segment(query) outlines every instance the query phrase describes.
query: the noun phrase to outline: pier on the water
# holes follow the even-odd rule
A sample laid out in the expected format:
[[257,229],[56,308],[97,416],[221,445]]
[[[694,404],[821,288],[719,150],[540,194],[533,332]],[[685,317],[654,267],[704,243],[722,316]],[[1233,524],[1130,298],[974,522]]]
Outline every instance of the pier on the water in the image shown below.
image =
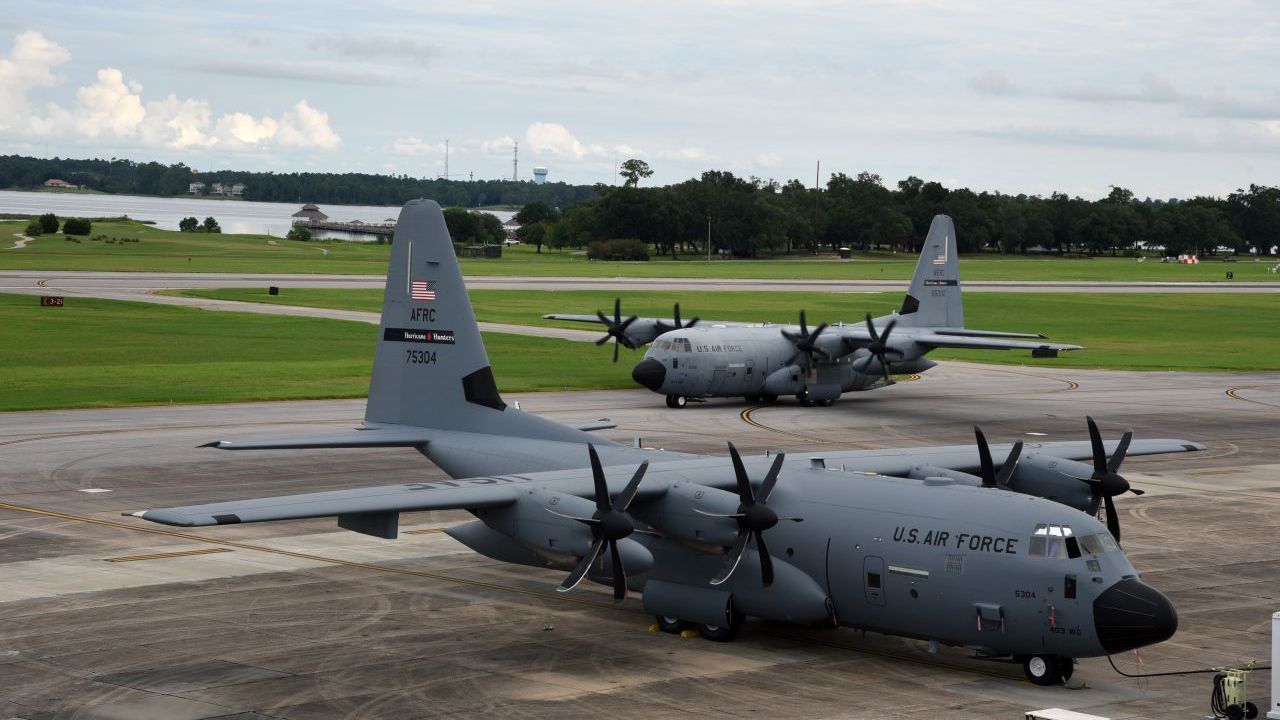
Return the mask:
[[390,237],[394,234],[396,224],[373,224],[356,221],[352,222],[342,222],[332,221],[327,220],[295,220],[292,224],[296,227],[304,227],[312,231],[323,230],[365,234]]

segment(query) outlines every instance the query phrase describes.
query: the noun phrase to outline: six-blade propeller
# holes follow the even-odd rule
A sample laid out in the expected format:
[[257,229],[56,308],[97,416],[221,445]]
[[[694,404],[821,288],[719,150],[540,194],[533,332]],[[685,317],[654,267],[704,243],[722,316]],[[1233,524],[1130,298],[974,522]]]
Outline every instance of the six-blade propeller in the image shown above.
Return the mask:
[[757,493],[753,489],[737,448],[730,441],[728,445],[735,475],[740,504],[736,513],[728,514],[711,513],[694,507],[695,512],[708,516],[735,519],[739,528],[738,538],[726,556],[724,567],[720,574],[711,580],[711,585],[719,585],[727,581],[738,567],[750,541],[754,540],[757,553],[760,559],[763,586],[771,586],[774,575],[772,560],[763,536],[763,531],[771,528],[782,520],[801,522],[802,518],[780,518],[766,504],[774,488],[786,453],[778,452]]
[[895,383],[890,377],[888,355],[892,354],[900,358],[903,356],[903,352],[888,345],[889,336],[897,323],[896,319],[890,320],[884,327],[882,332],[878,332],[873,322],[871,314],[867,312],[865,323],[872,342],[863,346],[871,354],[858,362],[854,369],[861,373],[865,374],[872,358],[878,360],[882,370],[886,387]]
[[624,320],[621,315],[620,308],[620,298],[615,298],[614,317],[611,319],[598,309],[597,316],[606,327],[606,335],[595,342],[598,347],[611,339],[615,340],[613,362],[617,362],[619,358],[619,352],[618,345],[624,345],[629,349],[635,350],[636,346],[626,334],[627,328],[639,318],[633,315]]
[[664,334],[669,331],[693,327],[701,320],[696,316],[691,319],[686,323],[681,323],[680,308],[678,301],[674,306],[673,313],[673,323],[668,323],[662,320],[658,320],[655,324],[656,335]]
[[814,361],[816,356],[830,359],[831,355],[816,344],[819,337],[828,326],[825,322],[814,328],[812,332],[808,329],[805,312],[801,309],[800,316],[800,333],[795,333],[785,329],[781,330],[781,334],[789,340],[795,347],[796,351],[786,363],[791,366],[802,356],[807,357],[810,362]]
[[1023,448],[1023,441],[1017,441],[1011,449],[1009,454],[998,472],[995,471],[990,450],[985,436],[980,427],[975,425],[974,429],[980,460],[982,486],[988,488],[1010,489],[1008,483],[1015,471]]
[[1114,453],[1108,458],[1097,426],[1092,417],[1087,417],[1087,421],[1091,445],[1094,473],[1088,478],[1077,478],[1090,485],[1093,497],[1090,513],[1096,515],[1100,505],[1105,508],[1107,527],[1118,543],[1120,539],[1120,527],[1118,515],[1114,506],[1113,498],[1126,492],[1142,495],[1145,491],[1133,487],[1118,471],[1125,457],[1133,435],[1132,430],[1125,431]]
[[593,541],[588,551],[557,589],[563,593],[577,586],[585,576],[605,545],[609,548],[612,567],[614,598],[618,601],[625,599],[627,587],[625,572],[617,545],[618,541],[632,534],[636,529],[627,511],[636,494],[639,485],[648,467],[648,460],[642,462],[622,492],[610,503],[607,484],[598,454],[593,445],[588,445],[589,456],[594,484],[597,512],[590,518],[576,517],[548,510],[553,514],[575,520],[588,526],[591,530]]

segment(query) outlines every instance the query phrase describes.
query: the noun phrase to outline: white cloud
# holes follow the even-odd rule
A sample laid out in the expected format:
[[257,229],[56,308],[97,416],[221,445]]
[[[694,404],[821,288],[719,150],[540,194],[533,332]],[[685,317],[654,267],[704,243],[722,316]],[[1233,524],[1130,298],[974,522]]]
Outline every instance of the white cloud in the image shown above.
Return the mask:
[[677,150],[675,154],[679,157],[686,160],[701,160],[707,157],[704,149],[700,147],[686,147]]
[[97,83],[79,88],[76,93],[78,104],[75,114],[77,132],[84,136],[92,138],[108,132],[118,137],[132,137],[147,114],[141,99],[142,86],[135,82],[125,83],[123,73],[116,68],[108,67],[97,71]]
[[773,168],[780,164],[782,159],[777,153],[769,152],[765,152],[757,155],[755,161],[757,165],[767,168]]
[[341,143],[341,138],[330,128],[328,113],[312,108],[304,98],[296,104],[291,112],[286,112],[280,120],[278,138],[281,145],[288,147],[311,147],[329,150],[337,148]]
[[568,157],[580,161],[589,154],[600,154],[603,149],[598,146],[589,146],[584,144],[562,124],[537,122],[529,126],[526,131],[526,138],[531,150],[536,154],[549,154],[558,157]]
[[144,102],[141,83],[126,78],[122,70],[109,66],[97,70],[96,81],[75,90],[75,103],[69,108],[50,101],[42,113],[30,111],[29,91],[37,87],[54,87],[60,82],[51,69],[70,60],[70,52],[35,31],[20,33],[8,58],[0,57],[0,103],[7,111],[0,119],[0,130],[17,130],[21,135],[50,138],[74,137],[110,140],[130,140],[147,147],[190,148],[223,147],[237,149],[276,145],[281,147],[332,150],[341,145],[341,139],[329,124],[328,114],[301,100],[278,118],[253,116],[243,112],[226,113],[215,121],[207,99],[181,99],[172,94],[161,100]]
[[489,155],[509,155],[515,143],[514,139],[509,136],[503,136],[480,142],[480,149],[481,153]]
[[429,143],[419,138],[410,136],[396,139],[392,144],[392,149],[395,154],[401,156],[419,156],[435,154],[445,154],[445,143]]
[[6,58],[0,56],[0,106],[5,109],[0,115],[0,130],[9,127],[29,108],[28,92],[37,87],[52,87],[61,80],[53,73],[53,68],[70,60],[70,53],[64,48],[48,40],[40,32],[28,31],[16,36],[10,55]]

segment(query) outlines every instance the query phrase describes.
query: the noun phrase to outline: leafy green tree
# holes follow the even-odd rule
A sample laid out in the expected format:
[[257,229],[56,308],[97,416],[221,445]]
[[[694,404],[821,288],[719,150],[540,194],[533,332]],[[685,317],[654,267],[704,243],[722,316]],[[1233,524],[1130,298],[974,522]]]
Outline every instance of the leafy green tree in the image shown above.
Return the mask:
[[650,178],[654,174],[650,167],[645,161],[635,158],[624,161],[621,165],[621,169],[619,175],[625,179],[624,187],[637,187],[641,178]]
[[37,220],[32,220],[25,226],[24,234],[29,237],[36,237],[43,234],[43,225]]
[[537,253],[541,253],[541,248],[547,236],[547,229],[548,223],[539,223],[523,225],[518,229],[516,234],[518,238],[522,243],[535,245]]
[[221,229],[216,219],[211,216],[205,218],[201,228],[203,232],[210,233],[221,233]]
[[199,221],[194,217],[184,217],[179,223],[179,230],[182,232],[197,232],[200,228]]
[[516,214],[514,219],[521,225],[529,225],[556,220],[559,214],[551,207],[545,203],[540,201],[536,201],[525,204],[520,211]]
[[39,216],[37,219],[43,233],[52,234],[58,232],[59,223],[59,219],[55,213],[47,213]]
[[313,237],[311,232],[308,228],[300,226],[293,226],[286,235],[286,240],[306,242],[310,241]]
[[88,236],[92,231],[92,226],[90,220],[82,218],[67,218],[63,224],[63,233],[67,235]]

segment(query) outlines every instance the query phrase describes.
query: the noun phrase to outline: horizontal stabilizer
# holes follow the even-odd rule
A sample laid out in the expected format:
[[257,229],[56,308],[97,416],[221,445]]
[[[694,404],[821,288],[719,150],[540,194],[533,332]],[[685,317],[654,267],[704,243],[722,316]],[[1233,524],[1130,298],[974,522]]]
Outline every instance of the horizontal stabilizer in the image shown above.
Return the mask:
[[416,447],[428,444],[432,433],[429,429],[408,427],[353,429],[339,432],[287,437],[240,440],[219,440],[199,446],[230,450],[302,449],[380,447]]

